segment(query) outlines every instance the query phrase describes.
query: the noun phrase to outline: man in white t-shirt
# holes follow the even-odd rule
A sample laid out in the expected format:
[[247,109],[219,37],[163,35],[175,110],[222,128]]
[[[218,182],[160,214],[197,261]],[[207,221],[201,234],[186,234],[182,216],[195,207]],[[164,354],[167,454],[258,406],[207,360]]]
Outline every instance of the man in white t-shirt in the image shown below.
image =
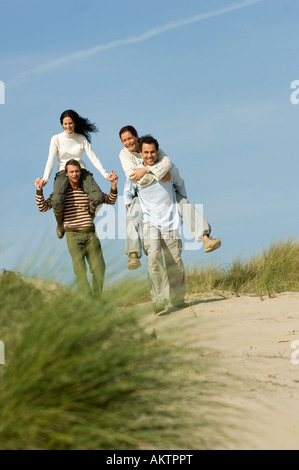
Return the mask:
[[[125,204],[129,207],[137,193],[139,198],[142,212],[144,253],[148,255],[148,272],[154,312],[158,313],[164,310],[166,305],[181,308],[186,306],[184,299],[186,289],[184,265],[181,258],[182,244],[179,231],[181,222],[180,216],[178,211],[175,192],[180,194],[184,198],[186,194],[184,182],[176,168],[173,164],[170,170],[171,180],[167,181],[162,181],[153,180],[148,186],[141,186],[131,179],[127,179],[124,192]],[[140,137],[139,145],[143,163],[138,166],[140,168],[154,165],[157,159],[159,144],[151,135]],[[165,257],[165,267],[163,261],[162,249]]]

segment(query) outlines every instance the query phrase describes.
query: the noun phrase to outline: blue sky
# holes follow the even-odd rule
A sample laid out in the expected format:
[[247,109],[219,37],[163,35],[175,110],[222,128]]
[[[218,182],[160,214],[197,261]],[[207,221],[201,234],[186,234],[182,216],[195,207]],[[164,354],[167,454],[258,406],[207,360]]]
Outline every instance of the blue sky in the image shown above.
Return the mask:
[[[119,190],[121,195],[125,180],[118,156],[122,146],[117,134],[122,125],[133,124],[141,134],[150,132],[157,138],[162,148],[179,168],[186,184],[189,200],[194,203],[203,204],[205,216],[212,226],[212,235],[221,237],[223,246],[212,254],[204,254],[203,249],[194,251],[184,250],[183,258],[186,263],[227,265],[238,256],[247,258],[268,247],[270,243],[299,235],[298,208],[298,147],[297,143],[299,106],[291,103],[291,83],[299,78],[297,54],[299,3],[293,0],[240,1],[236,0],[154,0],[150,2],[141,0],[67,0],[63,2],[54,0],[0,0],[1,13],[0,50],[1,57],[0,80],[5,86],[5,103],[0,105],[1,161],[5,176],[2,180],[0,202],[1,225],[0,240],[0,269],[16,269],[30,275],[39,275],[65,282],[73,279],[72,267],[65,240],[56,240],[54,214],[39,214],[35,206],[33,181],[44,171],[51,136],[62,131],[58,118],[65,109],[72,108],[98,125],[100,132],[93,136],[92,146],[107,170],[115,169],[119,176]],[[123,254],[124,240],[103,240],[103,249],[108,268],[108,277],[116,271],[128,275]],[[108,190],[107,183],[86,158],[85,162],[103,190]],[[55,171],[45,189],[46,196],[51,192]],[[122,217],[122,208],[118,205],[117,214]]]

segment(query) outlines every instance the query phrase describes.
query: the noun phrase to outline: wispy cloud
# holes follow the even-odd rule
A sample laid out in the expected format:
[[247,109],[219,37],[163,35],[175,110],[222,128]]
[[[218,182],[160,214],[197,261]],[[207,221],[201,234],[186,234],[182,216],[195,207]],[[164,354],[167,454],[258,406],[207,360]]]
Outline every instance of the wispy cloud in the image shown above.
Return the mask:
[[10,88],[32,80],[54,69],[64,66],[69,63],[75,61],[97,54],[97,53],[120,47],[141,42],[175,29],[194,23],[225,14],[262,2],[264,0],[246,0],[242,2],[235,3],[217,10],[176,21],[170,22],[147,31],[140,35],[117,40],[102,44],[97,45],[93,47],[77,51],[68,55],[48,62],[20,74],[8,81],[6,83]]

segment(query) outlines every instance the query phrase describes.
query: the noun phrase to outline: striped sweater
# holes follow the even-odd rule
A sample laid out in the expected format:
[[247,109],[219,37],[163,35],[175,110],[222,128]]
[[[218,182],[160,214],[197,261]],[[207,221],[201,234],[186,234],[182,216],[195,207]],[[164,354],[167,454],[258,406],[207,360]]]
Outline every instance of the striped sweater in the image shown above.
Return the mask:
[[[94,228],[94,222],[89,210],[90,204],[87,194],[80,188],[76,189],[69,188],[66,194],[64,212],[64,224],[66,232],[73,231],[79,231],[91,228]],[[45,200],[42,190],[36,190],[36,202],[40,212],[46,212],[52,208],[51,198],[52,200],[52,194]],[[104,203],[107,204],[114,205],[117,199],[117,190],[111,189],[109,194],[104,194]]]

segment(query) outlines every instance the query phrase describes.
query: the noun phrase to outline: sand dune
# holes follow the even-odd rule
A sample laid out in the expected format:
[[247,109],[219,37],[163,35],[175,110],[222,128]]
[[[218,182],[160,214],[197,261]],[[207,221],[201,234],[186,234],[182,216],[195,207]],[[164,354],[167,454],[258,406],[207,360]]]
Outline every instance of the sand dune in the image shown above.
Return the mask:
[[[225,444],[221,443],[219,448],[228,449],[256,449],[299,450],[299,293],[282,293],[273,298],[264,297],[262,302],[258,296],[246,296],[225,298],[215,295],[190,297],[191,306],[183,310],[152,316],[146,320],[147,327],[154,329],[158,337],[170,339],[173,343],[193,350],[200,360],[199,350],[203,349],[217,366],[217,378],[213,368],[206,373],[206,379],[212,383],[216,380],[225,384],[219,399],[228,405],[224,415],[219,409],[219,422],[225,422],[231,438]],[[298,340],[298,345],[292,342]]]

